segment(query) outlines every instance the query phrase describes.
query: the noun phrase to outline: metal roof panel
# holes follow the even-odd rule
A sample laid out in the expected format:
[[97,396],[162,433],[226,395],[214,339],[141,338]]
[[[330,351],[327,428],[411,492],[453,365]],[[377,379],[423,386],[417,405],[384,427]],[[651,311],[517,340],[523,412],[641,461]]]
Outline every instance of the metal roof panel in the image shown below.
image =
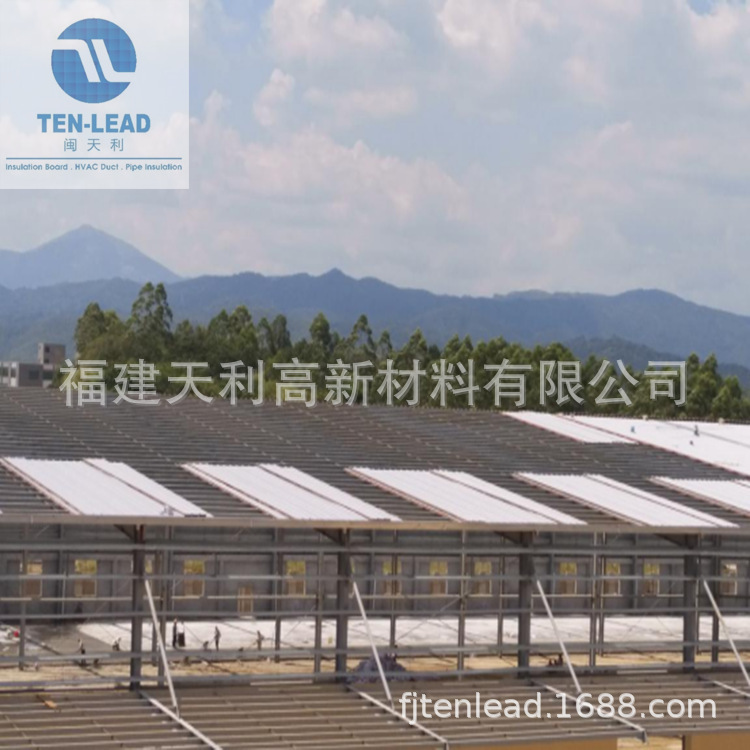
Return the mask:
[[731,471],[750,476],[750,444],[747,437],[747,426],[724,425],[695,422],[648,420],[606,417],[577,416],[571,419],[580,424],[607,432],[614,436],[627,437],[642,444],[676,453],[689,458]]
[[186,515],[207,516],[205,512],[131,468],[122,464],[113,464],[103,460],[81,461],[49,460],[18,458],[3,458],[0,463],[47,497],[73,515],[92,516],[132,516],[155,517],[171,515],[182,516]]
[[741,480],[676,479],[663,477],[653,477],[651,481],[661,485],[718,506],[732,510],[746,516],[750,516],[750,482]]
[[606,511],[614,516],[638,525],[674,527],[730,528],[736,525],[694,509],[644,491],[601,475],[567,475],[519,473],[521,479],[549,491],[560,493],[577,501]]
[[[479,479],[473,485],[470,480],[477,479],[470,476],[468,482],[459,472],[457,477],[450,472],[410,470],[376,469],[361,467],[352,467],[348,471],[356,476],[412,501],[430,508],[458,521],[494,523],[556,524],[560,522],[553,519],[551,510],[543,515],[540,508],[532,508],[530,503],[525,506],[514,497],[512,503],[508,497],[502,499],[500,489],[489,494]],[[570,519],[575,524],[581,523],[576,519]]]
[[547,430],[582,443],[595,444],[633,443],[633,441],[624,436],[605,432],[592,425],[578,421],[564,415],[553,414],[544,412],[522,411],[518,412],[507,412],[506,416],[529,425]]
[[399,520],[397,517],[337,489],[298,470],[286,467],[266,464],[249,466],[245,465],[185,464],[184,468],[200,478],[211,483],[241,500],[262,510],[275,518],[286,518],[298,520],[344,521]]
[[483,493],[495,499],[521,508],[538,515],[547,520],[548,523],[557,523],[569,525],[586,525],[586,523],[572,516],[556,510],[539,502],[512,491],[486,481],[466,472],[460,472],[439,470],[434,473]]

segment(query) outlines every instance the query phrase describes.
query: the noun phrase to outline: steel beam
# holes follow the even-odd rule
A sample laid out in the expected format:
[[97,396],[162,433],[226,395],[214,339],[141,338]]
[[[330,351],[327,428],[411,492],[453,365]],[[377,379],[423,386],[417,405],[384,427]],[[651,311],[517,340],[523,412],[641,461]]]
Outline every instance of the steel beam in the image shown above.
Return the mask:
[[[535,569],[533,551],[530,550],[520,555],[519,560],[518,617],[517,662],[520,674],[528,673],[530,665],[531,637],[531,630],[533,606],[533,595],[535,576]],[[531,538],[525,534],[523,542],[526,547],[531,547]]]
[[372,653],[375,660],[385,695],[393,709],[394,703],[390,689],[374,639],[356,580],[352,584],[355,597],[365,626],[368,639],[370,643]]
[[151,588],[150,582],[146,579],[144,586],[148,601],[157,642],[163,670],[165,675],[173,707],[176,715],[179,716],[179,705],[175,691],[164,642],[159,624],[159,619],[157,613]]
[[336,612],[336,643],[335,670],[339,680],[346,680],[347,666],[349,615],[349,593],[351,581],[351,556],[346,547],[349,541],[349,534],[342,531],[341,538],[342,549],[337,553]]
[[[683,592],[683,663],[686,669],[690,670],[695,668],[697,649],[699,638],[699,620],[698,597],[700,573],[700,558],[694,554],[685,556],[685,578]],[[691,549],[694,544],[691,539]]]
[[717,618],[721,624],[725,635],[728,641],[745,680],[750,687],[750,678],[740,654],[726,622],[711,591],[710,587],[705,579],[702,579],[702,583],[707,596]]
[[[143,547],[136,547],[133,553],[132,602],[131,636],[130,681],[131,690],[140,690],[141,683],[143,660],[143,626],[144,620],[143,611],[145,565],[145,552]],[[136,541],[142,544],[145,538],[145,527],[139,526],[134,531]]]
[[536,581],[536,586],[542,601],[556,638],[560,646],[564,660],[576,689],[579,695],[582,690],[568,651],[564,641],[559,630],[553,613],[540,581]]

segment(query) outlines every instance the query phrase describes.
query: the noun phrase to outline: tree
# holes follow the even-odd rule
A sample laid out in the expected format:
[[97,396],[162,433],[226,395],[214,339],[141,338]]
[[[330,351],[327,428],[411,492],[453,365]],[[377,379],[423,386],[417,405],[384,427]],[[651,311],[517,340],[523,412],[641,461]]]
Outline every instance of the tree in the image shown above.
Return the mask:
[[172,339],[172,345],[171,360],[184,362],[201,361],[201,354],[203,350],[203,343],[205,340],[205,330],[201,327],[195,328],[189,321],[185,320],[177,324]]
[[262,318],[259,324],[259,338],[260,350],[262,358],[272,358],[290,349],[292,345],[291,338],[288,328],[287,316],[279,315],[270,323],[266,317]]
[[731,376],[724,381],[712,403],[711,408],[711,416],[716,419],[730,419],[735,420],[748,418],[748,404],[743,398],[743,392],[739,381],[736,376]]
[[369,361],[374,361],[376,358],[376,346],[373,337],[373,332],[366,315],[361,315],[353,327],[349,336],[346,340],[342,342],[341,351],[336,354],[341,357],[343,361],[351,363]]
[[129,334],[132,338],[132,347],[131,352],[134,359],[142,359],[152,362],[162,362],[169,358],[170,345],[172,340],[171,328],[173,315],[168,302],[166,289],[163,284],[154,285],[148,282],[141,290],[132,307],[131,315],[127,325]]
[[393,353],[393,345],[389,331],[385,330],[381,334],[376,346],[376,357],[379,362],[382,362],[392,357]]
[[721,377],[718,372],[718,364],[714,355],[710,355],[699,367],[695,367],[697,356],[688,360],[688,373],[689,371],[687,401],[684,411],[685,416],[692,417],[707,416],[711,414],[712,405],[719,393],[721,386]]
[[318,346],[326,359],[328,359],[333,355],[334,341],[329,321],[321,311],[313,320],[309,330],[311,338],[311,343]]
[[[630,377],[639,383],[635,386],[613,365],[595,387],[590,384],[606,360],[592,355],[581,365],[581,388],[576,391],[585,399],[582,405],[572,401],[558,406],[556,395],[548,399],[545,407],[540,406],[540,388],[548,385],[541,377],[541,362],[577,362],[575,355],[560,342],[531,348],[498,337],[474,344],[469,337],[454,336],[441,347],[429,343],[419,328],[399,350],[395,350],[388,331],[383,331],[377,340],[365,314],[359,317],[346,338],[334,331],[323,312],[316,315],[309,326],[310,338],[293,342],[285,315],[278,315],[271,321],[264,317],[256,327],[248,307],[240,306],[230,313],[222,309],[206,326],[183,321],[172,330],[173,317],[164,285],[145,284],[134,303],[130,317],[125,324],[114,311],[103,311],[97,303],[90,304],[77,322],[75,338],[79,359],[108,361],[107,381],[114,383],[114,366],[142,359],[159,366],[161,376],[158,385],[163,391],[171,388],[167,382],[171,362],[208,362],[215,383],[208,387],[218,393],[223,363],[241,361],[251,368],[261,360],[267,361],[265,388],[272,394],[277,371],[271,365],[298,357],[300,362],[319,364],[313,376],[320,389],[324,389],[327,366],[339,359],[349,365],[370,360],[373,365],[372,402],[383,400],[377,393],[387,359],[393,360],[395,369],[412,372],[415,359],[426,374],[421,391],[421,403],[427,403],[433,364],[442,358],[454,366],[453,373],[460,373],[459,365],[474,361],[474,384],[480,387],[475,397],[476,408],[495,408],[493,393],[484,388],[493,376],[484,366],[508,363],[523,368],[512,371],[524,375],[527,408],[538,410],[639,415],[665,419],[694,419],[701,418],[750,419],[750,404],[737,377],[722,378],[715,355],[703,361],[694,353],[686,361],[686,406],[678,407],[668,396],[651,400],[651,379],[629,368]],[[614,397],[621,386],[633,398],[631,407],[620,403],[603,406],[594,403],[612,374],[617,379],[609,393]],[[449,396],[448,406],[466,406],[465,398]],[[508,397],[501,408],[517,408]]]
[[419,360],[423,367],[426,368],[430,360],[429,346],[421,330],[417,329],[412,335],[409,340],[396,354],[395,359],[396,363],[400,369],[404,369],[411,368],[413,360]]
[[88,350],[90,350],[92,343],[106,333],[106,318],[104,313],[98,303],[90,303],[77,322],[75,333],[75,339],[77,351],[81,357],[85,357]]
[[126,329],[125,325],[115,311],[103,311],[97,303],[91,303],[76,324],[75,339],[78,359],[101,360],[112,361],[122,357],[126,346],[124,340]]
[[230,314],[223,310],[211,320],[205,332],[201,331],[204,342],[201,351],[205,361],[209,363],[212,373],[218,376],[222,370],[221,364],[242,361],[245,365],[256,367],[259,353],[258,335],[247,307],[240,306]]

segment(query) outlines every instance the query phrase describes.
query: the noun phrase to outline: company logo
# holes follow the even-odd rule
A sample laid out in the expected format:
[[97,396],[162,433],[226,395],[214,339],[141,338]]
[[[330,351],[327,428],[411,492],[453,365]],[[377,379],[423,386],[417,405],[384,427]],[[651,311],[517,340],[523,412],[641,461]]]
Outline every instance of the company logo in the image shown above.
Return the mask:
[[114,23],[100,19],[85,19],[71,25],[60,35],[52,54],[52,69],[56,80],[65,93],[79,101],[87,103],[102,103],[110,101],[123,93],[131,83],[137,66],[137,55],[132,41],[125,31]]

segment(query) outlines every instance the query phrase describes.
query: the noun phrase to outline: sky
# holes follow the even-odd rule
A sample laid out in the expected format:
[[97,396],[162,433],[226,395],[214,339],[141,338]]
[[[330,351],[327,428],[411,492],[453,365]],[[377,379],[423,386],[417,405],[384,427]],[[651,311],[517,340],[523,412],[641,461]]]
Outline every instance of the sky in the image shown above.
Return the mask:
[[455,294],[490,295],[529,289],[615,294],[633,288],[660,288],[698,302],[748,315],[750,159],[750,8],[737,0],[191,0],[191,191],[3,191],[0,195],[0,248],[26,250],[85,223],[123,238],[183,276],[254,271],[267,274],[322,273],[336,267],[355,277],[374,276],[396,284]]

